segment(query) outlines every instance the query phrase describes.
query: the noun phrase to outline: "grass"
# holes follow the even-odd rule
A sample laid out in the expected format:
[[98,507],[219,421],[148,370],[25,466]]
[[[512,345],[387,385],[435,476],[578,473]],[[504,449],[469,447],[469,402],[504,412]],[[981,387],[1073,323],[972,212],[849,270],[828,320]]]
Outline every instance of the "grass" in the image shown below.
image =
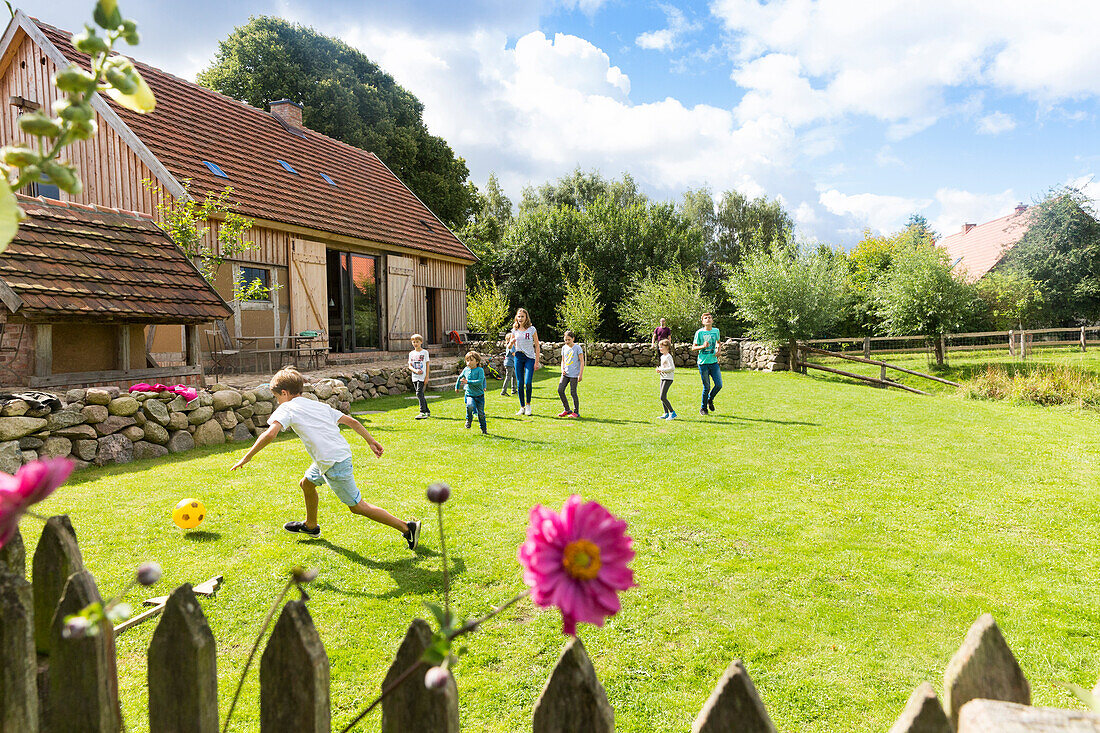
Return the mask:
[[[670,424],[658,421],[657,381],[649,369],[589,369],[581,386],[583,421],[559,420],[554,382],[540,374],[533,418],[514,417],[517,401],[489,393],[489,438],[463,429],[463,405],[455,396],[433,401],[433,419],[413,422],[415,401],[392,397],[356,407],[384,412],[363,417],[387,449],[379,460],[349,431],[364,496],[400,515],[426,517],[423,549],[411,554],[392,531],[351,516],[322,489],[320,541],[301,541],[281,530],[282,522],[302,515],[297,480],[310,461],[293,435],[272,445],[242,472],[226,472],[246,446],[206,449],[165,460],[82,472],[43,508],[71,514],[88,565],[106,594],[121,586],[140,561],[157,559],[166,571],[160,586],[130,595],[132,601],[224,573],[218,598],[201,601],[218,641],[222,717],[264,610],[296,562],[319,568],[309,607],[331,659],[333,725],[342,725],[374,697],[409,621],[442,595],[437,529],[423,490],[429,481],[446,480],[456,489],[445,509],[455,594],[462,613],[475,615],[522,589],[516,556],[530,505],[541,502],[557,507],[572,491],[602,502],[631,523],[638,587],[623,595],[623,611],[601,628],[583,626],[580,632],[616,712],[618,731],[685,731],[730,660],[743,657],[778,728],[798,731],[886,730],[912,689],[927,679],[942,693],[942,671],[978,614],[993,612],[1031,681],[1036,705],[1079,706],[1053,679],[1093,686],[1100,671],[1100,571],[1095,414],[880,390],[789,374],[727,373],[716,416],[697,416],[698,377],[682,368],[670,396],[683,418]],[[464,729],[474,731],[529,731],[532,707],[564,643],[557,614],[522,602],[472,638],[457,671]],[[145,654],[154,626],[146,623],[119,637],[121,692],[129,731],[145,731]],[[210,513],[200,532],[182,533],[169,522],[171,507],[185,495],[203,499]],[[257,730],[257,676],[254,671],[238,712],[236,730]],[[33,546],[38,528],[27,518],[22,529]]]

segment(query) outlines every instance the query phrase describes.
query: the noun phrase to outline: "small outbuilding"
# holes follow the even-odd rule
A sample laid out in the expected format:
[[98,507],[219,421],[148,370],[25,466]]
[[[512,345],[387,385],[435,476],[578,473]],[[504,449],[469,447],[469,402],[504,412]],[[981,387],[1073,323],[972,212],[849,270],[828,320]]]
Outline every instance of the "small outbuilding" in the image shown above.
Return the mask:
[[[117,386],[124,389],[138,382],[162,382],[203,386],[199,333],[203,325],[232,316],[232,309],[160,227],[146,214],[74,203],[19,196],[19,203],[27,215],[8,249],[0,257],[0,387],[26,387],[55,390],[93,386]],[[182,365],[160,366],[149,355],[145,327],[153,325],[183,325],[187,346]]]

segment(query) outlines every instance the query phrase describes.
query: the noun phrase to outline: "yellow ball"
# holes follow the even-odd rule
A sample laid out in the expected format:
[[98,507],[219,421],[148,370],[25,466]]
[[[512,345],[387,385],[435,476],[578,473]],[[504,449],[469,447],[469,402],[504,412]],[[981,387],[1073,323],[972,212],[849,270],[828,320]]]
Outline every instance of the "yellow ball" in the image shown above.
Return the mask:
[[172,518],[176,525],[183,529],[192,529],[198,526],[204,520],[206,511],[202,502],[196,499],[190,498],[185,498],[178,503],[172,513]]

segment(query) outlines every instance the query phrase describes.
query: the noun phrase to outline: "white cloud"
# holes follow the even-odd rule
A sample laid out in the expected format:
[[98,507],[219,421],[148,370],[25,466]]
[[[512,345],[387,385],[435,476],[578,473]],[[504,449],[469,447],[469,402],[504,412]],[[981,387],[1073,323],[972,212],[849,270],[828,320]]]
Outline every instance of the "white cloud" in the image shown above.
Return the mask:
[[935,200],[939,205],[939,214],[930,224],[942,236],[958,233],[964,223],[980,224],[1011,213],[1019,200],[1016,193],[1011,189],[996,193],[982,194],[958,189],[942,188],[935,192]]
[[845,194],[835,189],[829,189],[820,193],[820,203],[833,214],[850,216],[860,224],[866,226],[879,233],[887,233],[899,230],[911,213],[922,211],[931,204],[931,200],[868,193],[854,194]]
[[663,4],[659,6],[665,14],[667,22],[667,28],[642,33],[637,37],[635,42],[639,47],[650,50],[668,51],[675,48],[682,36],[699,29],[700,23],[688,21],[682,10],[674,6]]
[[1017,125],[1016,121],[1011,115],[997,111],[978,119],[977,131],[982,134],[995,135],[1013,130]]

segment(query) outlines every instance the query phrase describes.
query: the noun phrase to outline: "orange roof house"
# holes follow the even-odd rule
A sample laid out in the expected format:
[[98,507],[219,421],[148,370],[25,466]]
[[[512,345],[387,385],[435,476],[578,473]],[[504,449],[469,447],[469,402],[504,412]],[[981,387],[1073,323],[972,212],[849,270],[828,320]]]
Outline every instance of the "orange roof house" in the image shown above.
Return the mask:
[[1030,225],[1032,211],[1025,205],[1019,204],[1012,214],[981,224],[965,223],[960,232],[940,239],[936,244],[946,250],[955,269],[960,272],[964,272],[970,281],[977,281],[994,269],[1008,251],[1023,237]]
[[[231,302],[230,338],[258,337],[265,349],[300,331],[327,332],[334,353],[404,347],[409,333],[422,331],[430,343],[440,343],[448,330],[465,330],[465,267],[477,258],[377,156],[303,127],[301,107],[290,100],[273,101],[266,112],[135,61],[158,100],[155,112],[141,116],[101,96],[93,101],[99,129],[95,138],[72,145],[64,155],[79,167],[85,190],[75,198],[41,185],[29,193],[154,214],[159,196],[177,199],[186,196],[185,181],[195,197],[230,187],[239,213],[255,221],[246,238],[257,246],[224,267],[215,285],[229,301],[234,276],[261,280],[275,289],[266,301]],[[88,58],[72,48],[70,34],[16,12],[0,43],[0,141],[6,143],[23,138],[15,121],[22,111],[50,106],[57,97],[49,78],[71,61],[86,66]],[[165,356],[183,351],[180,332],[156,333],[152,352]],[[211,221],[207,237],[215,244],[218,221]],[[155,191],[142,184],[152,180]]]

